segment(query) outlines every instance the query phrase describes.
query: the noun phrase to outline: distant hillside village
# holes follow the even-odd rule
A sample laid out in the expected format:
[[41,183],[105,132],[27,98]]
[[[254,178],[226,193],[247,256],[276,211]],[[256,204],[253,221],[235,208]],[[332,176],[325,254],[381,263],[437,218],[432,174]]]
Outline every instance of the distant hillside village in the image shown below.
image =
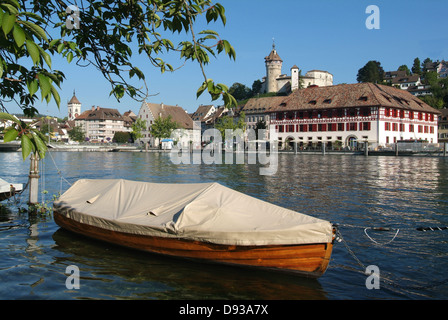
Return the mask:
[[[162,140],[154,134],[153,126],[157,119],[171,119],[184,133],[181,143],[190,143],[195,123],[200,123],[201,132],[214,127],[225,117],[236,123],[243,120],[246,129],[261,129],[273,126],[277,132],[279,149],[286,149],[295,144],[304,149],[310,146],[319,146],[325,143],[329,147],[356,148],[360,142],[368,142],[373,145],[384,145],[401,141],[426,141],[431,143],[448,142],[448,109],[437,110],[417,97],[431,94],[430,88],[422,82],[418,74],[411,75],[405,71],[390,71],[385,73],[386,84],[362,83],[333,85],[333,75],[327,71],[319,70],[311,70],[302,76],[299,68],[295,65],[290,68],[290,75],[282,74],[282,60],[274,47],[265,58],[266,74],[260,82],[260,94],[244,101],[237,108],[229,110],[222,106],[200,105],[194,113],[189,114],[182,107],[155,103],[144,102],[136,113],[130,110],[122,114],[116,109],[93,106],[82,112],[82,105],[75,92],[67,105],[68,115],[64,122],[48,117],[40,119],[35,125],[39,128],[46,128],[52,140],[70,143],[73,139],[72,129],[80,132],[83,140],[93,143],[130,142],[149,147],[160,147]],[[448,77],[447,61],[428,64],[427,68],[437,72],[440,78]],[[144,124],[135,136],[135,125],[138,122]],[[265,136],[258,139],[269,139],[269,132]]]

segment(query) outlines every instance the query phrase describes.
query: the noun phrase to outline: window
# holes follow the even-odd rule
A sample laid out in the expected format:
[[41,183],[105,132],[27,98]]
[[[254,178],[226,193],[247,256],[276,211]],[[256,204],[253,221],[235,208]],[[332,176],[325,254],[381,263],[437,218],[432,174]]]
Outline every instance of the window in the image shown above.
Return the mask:
[[371,109],[367,107],[363,107],[365,108],[361,108],[360,115],[366,117],[371,116]]
[[423,132],[423,127],[424,126],[420,125],[418,127],[418,132],[421,133]]
[[286,127],[287,131],[285,132],[294,132],[294,125],[287,125]]
[[405,130],[405,125],[404,124],[400,124],[399,126],[400,130],[400,132],[404,132]]
[[418,120],[423,120],[423,115],[420,111],[418,114]]
[[386,108],[385,111],[385,116],[388,117],[390,116],[390,108]]
[[424,133],[428,133],[429,131],[429,130],[428,126],[424,126]]
[[324,103],[330,104],[332,101],[332,99],[326,99],[325,98]]
[[385,122],[385,131],[390,131],[390,123],[389,122]]
[[405,111],[404,110],[400,110],[400,118],[403,118],[401,119],[405,118]]
[[397,117],[398,115],[398,110],[397,109],[393,109],[392,112],[392,117]]
[[409,117],[410,119],[414,119],[414,112],[413,111],[409,111]]
[[433,134],[434,134],[434,127],[432,126],[430,126],[430,133]]
[[414,132],[414,126],[415,125],[411,124],[409,126],[409,132]]
[[434,114],[430,114],[430,121],[433,122],[434,120]]
[[347,127],[347,131],[356,131],[357,129],[357,123],[347,123],[346,126]]
[[398,124],[396,123],[392,123],[392,131],[398,131]]
[[318,131],[323,131],[323,132],[327,131],[327,124],[318,124]]
[[345,115],[345,110],[343,109],[338,109],[337,114],[338,117],[344,117]]
[[300,125],[300,131],[303,132],[307,132],[308,130],[308,126],[306,125],[302,125],[304,124]]
[[360,126],[361,130],[368,131],[371,129],[371,123],[369,122],[364,122],[360,124]]
[[338,124],[338,129],[336,130],[340,131],[344,131],[344,123],[338,123],[337,126]]
[[356,108],[350,108],[348,111],[348,116],[353,117],[357,116],[358,113]]

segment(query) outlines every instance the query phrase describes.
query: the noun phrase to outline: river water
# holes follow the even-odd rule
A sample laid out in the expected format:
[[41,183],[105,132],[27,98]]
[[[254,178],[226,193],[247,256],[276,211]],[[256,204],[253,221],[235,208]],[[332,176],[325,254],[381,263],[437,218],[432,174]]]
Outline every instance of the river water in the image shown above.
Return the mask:
[[[0,299],[156,299],[163,300],[186,299],[202,300],[209,299],[272,300],[327,299],[331,300],[348,299],[377,300],[392,299],[404,300],[419,299],[448,299],[448,230],[423,232],[415,229],[420,226],[427,227],[448,226],[448,157],[383,157],[351,155],[338,155],[278,154],[278,171],[273,175],[260,175],[257,164],[189,164],[174,165],[167,153],[113,152],[50,152],[41,164],[41,190],[47,190],[39,198],[50,207],[53,195],[68,189],[70,184],[81,178],[121,178],[143,181],[174,183],[184,183],[216,181],[239,191],[284,207],[338,224],[343,241],[336,243],[327,272],[319,280],[269,272],[197,263],[133,251],[84,238],[62,230],[55,224],[51,215],[30,216],[18,208],[25,208],[28,197],[27,190],[15,201],[3,201],[0,210]],[[0,177],[11,183],[27,183],[29,161],[22,161],[20,153],[0,153]],[[80,289],[66,288],[66,267],[76,265],[80,272]],[[380,281],[365,274],[366,267],[374,265],[378,268]],[[374,231],[369,227],[391,227],[390,231]]]

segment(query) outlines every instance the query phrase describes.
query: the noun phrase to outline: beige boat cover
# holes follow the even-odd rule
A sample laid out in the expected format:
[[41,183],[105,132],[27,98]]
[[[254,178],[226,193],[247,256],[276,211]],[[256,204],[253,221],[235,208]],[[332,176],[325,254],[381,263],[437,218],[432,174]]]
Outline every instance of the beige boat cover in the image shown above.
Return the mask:
[[105,229],[143,235],[179,238],[228,245],[265,245],[327,243],[332,241],[332,226],[330,222],[305,215],[249,196],[216,183],[184,184],[171,184],[140,182],[120,179],[111,179],[97,180],[81,179],[68,189],[54,204],[55,210],[76,221]]

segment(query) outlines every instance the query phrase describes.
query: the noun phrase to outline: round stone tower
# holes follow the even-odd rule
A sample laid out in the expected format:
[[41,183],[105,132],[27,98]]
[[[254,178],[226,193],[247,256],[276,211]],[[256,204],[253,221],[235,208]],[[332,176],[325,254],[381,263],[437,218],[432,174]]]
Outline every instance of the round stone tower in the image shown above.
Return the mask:
[[274,92],[278,92],[277,79],[280,77],[281,73],[282,64],[282,60],[277,53],[275,47],[273,43],[272,50],[269,55],[265,57],[266,73],[266,93]]

